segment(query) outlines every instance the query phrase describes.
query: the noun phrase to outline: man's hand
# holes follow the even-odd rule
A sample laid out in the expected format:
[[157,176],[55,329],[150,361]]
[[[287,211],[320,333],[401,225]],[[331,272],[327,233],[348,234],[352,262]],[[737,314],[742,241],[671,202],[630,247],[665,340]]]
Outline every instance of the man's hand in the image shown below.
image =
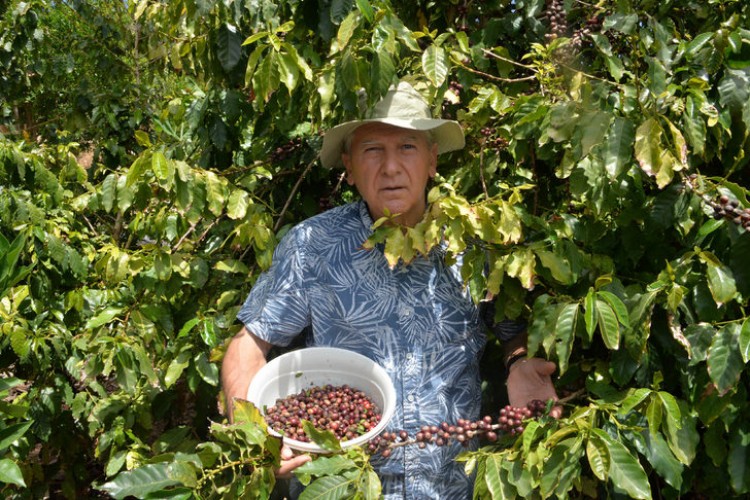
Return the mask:
[[[507,381],[507,390],[510,405],[514,407],[524,407],[530,402],[536,399],[544,401],[551,399],[557,401],[558,397],[550,377],[556,369],[556,365],[552,362],[539,358],[524,358],[513,363],[510,368]],[[549,414],[555,418],[559,418],[562,414],[562,406],[554,406]]]
[[282,479],[287,479],[291,477],[293,470],[312,460],[311,455],[299,455],[295,456],[291,448],[285,445],[282,445],[281,452],[281,465],[276,471],[276,477]]

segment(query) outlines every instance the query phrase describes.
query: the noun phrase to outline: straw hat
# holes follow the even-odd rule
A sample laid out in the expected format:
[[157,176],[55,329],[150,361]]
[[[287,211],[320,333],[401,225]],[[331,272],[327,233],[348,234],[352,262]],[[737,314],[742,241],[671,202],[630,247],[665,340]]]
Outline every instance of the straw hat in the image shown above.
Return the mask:
[[332,168],[341,165],[341,155],[343,146],[347,138],[356,128],[367,123],[378,122],[412,130],[431,131],[435,141],[438,145],[438,153],[443,153],[463,148],[465,144],[464,133],[457,121],[432,118],[432,114],[429,106],[422,96],[409,84],[401,81],[397,86],[391,88],[387,93],[367,114],[365,119],[349,121],[334,127],[325,133],[320,154],[322,165],[327,168]]

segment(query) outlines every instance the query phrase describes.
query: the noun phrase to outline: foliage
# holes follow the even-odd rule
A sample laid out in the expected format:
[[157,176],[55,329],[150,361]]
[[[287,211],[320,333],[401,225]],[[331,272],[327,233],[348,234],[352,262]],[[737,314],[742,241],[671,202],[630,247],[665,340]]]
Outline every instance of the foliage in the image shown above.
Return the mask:
[[[480,498],[628,496],[632,498],[747,495],[750,491],[749,447],[750,237],[740,214],[714,215],[722,195],[741,208],[749,208],[747,171],[750,119],[750,6],[737,0],[600,2],[516,0],[393,3],[368,0],[57,2],[34,0],[0,3],[0,107],[0,367],[0,483],[7,498],[112,496],[266,498],[273,495],[279,444],[266,435],[255,409],[243,404],[241,424],[227,425],[219,410],[218,368],[225,341],[236,331],[235,314],[254,280],[270,263],[275,244],[291,224],[355,196],[338,171],[316,166],[321,131],[359,114],[398,78],[411,79],[440,116],[458,119],[466,130],[467,148],[441,158],[439,181],[429,189],[430,211],[419,225],[403,232],[381,225],[368,245],[383,242],[390,262],[414,260],[446,237],[449,258],[464,258],[464,277],[478,300],[488,291],[497,296],[496,317],[528,320],[530,351],[558,363],[557,389],[567,399],[564,418],[530,423],[521,437],[462,455]],[[298,472],[311,487],[375,498],[380,490],[365,454],[355,450],[313,461]],[[502,397],[495,339],[490,339],[483,363],[486,411],[495,411]],[[99,152],[91,165],[79,159],[89,143]]]

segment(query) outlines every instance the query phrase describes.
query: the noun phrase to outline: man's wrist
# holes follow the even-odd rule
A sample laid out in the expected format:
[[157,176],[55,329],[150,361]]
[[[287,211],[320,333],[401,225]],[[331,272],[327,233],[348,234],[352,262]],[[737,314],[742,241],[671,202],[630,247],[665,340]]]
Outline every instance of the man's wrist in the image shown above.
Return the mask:
[[517,362],[527,357],[527,353],[526,349],[517,349],[512,351],[509,355],[504,358],[505,374],[506,380],[509,375],[511,367]]

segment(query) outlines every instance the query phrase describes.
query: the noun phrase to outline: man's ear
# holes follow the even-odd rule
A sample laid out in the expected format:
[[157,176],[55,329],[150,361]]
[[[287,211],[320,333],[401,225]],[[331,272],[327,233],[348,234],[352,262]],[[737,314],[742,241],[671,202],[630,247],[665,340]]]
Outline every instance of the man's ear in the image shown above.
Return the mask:
[[349,185],[354,185],[354,181],[352,175],[352,170],[351,159],[350,155],[346,153],[342,153],[341,160],[346,170],[346,180]]

